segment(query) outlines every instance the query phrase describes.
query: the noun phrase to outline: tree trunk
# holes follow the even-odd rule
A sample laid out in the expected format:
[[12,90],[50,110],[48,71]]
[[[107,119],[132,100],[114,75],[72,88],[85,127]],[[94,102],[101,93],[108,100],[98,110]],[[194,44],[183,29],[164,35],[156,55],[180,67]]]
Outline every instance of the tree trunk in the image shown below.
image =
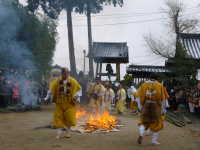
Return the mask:
[[89,5],[88,3],[87,14],[87,18],[88,32],[88,49],[89,53],[88,51],[89,55],[89,77],[93,79],[94,78],[94,74],[93,61],[93,56],[92,41],[92,34],[91,19],[91,10]]
[[178,57],[178,53],[177,49],[178,51],[179,41],[179,31],[180,33],[179,26],[179,20],[178,22],[179,15],[179,11],[177,11],[176,15],[174,17],[174,25],[176,37],[176,42],[175,40],[176,44],[175,42],[176,46],[175,55],[175,58]]
[[66,8],[67,18],[67,22],[68,34],[68,38],[69,52],[70,68],[72,76],[76,77],[77,76],[76,67],[76,63],[74,49],[73,34],[72,18],[71,12],[72,14],[72,9],[69,7]]
[[175,58],[179,57],[179,51],[178,53],[179,43],[179,33],[176,33],[176,45]]

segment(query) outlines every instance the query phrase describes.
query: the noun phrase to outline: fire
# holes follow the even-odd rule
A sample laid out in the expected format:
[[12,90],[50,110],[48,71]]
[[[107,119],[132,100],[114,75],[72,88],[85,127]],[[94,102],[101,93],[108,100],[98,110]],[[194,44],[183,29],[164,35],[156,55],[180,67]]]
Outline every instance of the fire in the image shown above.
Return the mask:
[[87,124],[86,122],[87,125],[85,129],[85,130],[89,131],[93,131],[99,129],[108,130],[112,130],[117,124],[117,118],[113,116],[110,115],[109,112],[105,112],[102,114],[90,114],[87,120]]
[[86,115],[86,111],[82,109],[80,109],[80,110],[76,112],[76,119],[82,118],[81,117]]
[[83,109],[79,109],[76,114],[76,118],[80,121],[83,122],[84,120],[84,124],[81,125],[84,127],[85,132],[92,132],[98,130],[112,131],[118,124],[117,118],[111,115],[110,114],[110,113],[106,111],[102,113],[95,113],[97,114],[87,112]]

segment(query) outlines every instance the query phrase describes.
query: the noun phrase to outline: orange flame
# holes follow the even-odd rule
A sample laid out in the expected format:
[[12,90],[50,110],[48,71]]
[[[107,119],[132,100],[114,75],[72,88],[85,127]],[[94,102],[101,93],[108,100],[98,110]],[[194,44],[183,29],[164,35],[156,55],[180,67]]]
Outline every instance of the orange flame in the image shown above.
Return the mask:
[[86,130],[93,131],[97,129],[100,129],[111,130],[117,125],[117,121],[116,117],[110,115],[109,112],[105,112],[102,114],[96,114],[94,115],[90,114],[87,121],[87,125]]
[[95,114],[86,112],[84,109],[79,109],[76,114],[76,119],[79,119],[84,117],[85,120],[86,118],[86,124],[83,126],[85,126],[85,130],[89,132],[92,132],[99,129],[106,130],[110,131],[111,130],[118,124],[117,119],[117,118],[111,115],[110,114],[109,112],[97,113]]
[[81,117],[86,115],[86,111],[82,109],[80,109],[80,110],[76,112],[76,119],[82,118]]

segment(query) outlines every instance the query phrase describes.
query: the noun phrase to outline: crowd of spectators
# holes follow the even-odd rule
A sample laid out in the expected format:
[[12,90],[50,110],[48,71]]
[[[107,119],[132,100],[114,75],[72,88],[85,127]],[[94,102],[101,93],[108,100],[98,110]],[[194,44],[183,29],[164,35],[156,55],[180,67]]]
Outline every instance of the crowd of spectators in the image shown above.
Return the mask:
[[[175,113],[190,113],[196,115],[200,117],[200,80],[199,83],[198,82],[197,86],[188,88],[181,87],[180,85],[178,86],[171,87],[165,86],[167,89],[169,96],[168,103],[169,101],[169,110],[174,112]],[[127,101],[126,99],[127,108],[131,107],[130,106],[131,101],[130,90],[134,90],[130,87],[128,88],[126,88],[127,94]],[[134,85],[133,87],[138,87]]]
[[200,89],[196,88],[190,88],[188,89],[180,88],[178,89],[171,89],[169,93],[170,95],[169,104],[170,102],[171,109],[175,112],[189,112],[191,113],[200,115]]
[[[1,69],[0,72],[0,108],[5,108],[9,106],[14,106],[20,104],[24,104],[22,100],[22,92],[25,88],[28,91],[27,89],[33,90],[29,92],[34,92],[35,95],[37,95],[37,102],[38,104],[42,102],[42,98],[45,97],[46,93],[47,85],[45,82],[39,83],[39,84],[33,81],[29,76],[30,73],[27,71],[21,70],[23,71],[10,69],[5,70]],[[33,87],[33,84],[35,88],[31,88],[29,87]],[[23,82],[20,81],[24,80],[23,81]]]

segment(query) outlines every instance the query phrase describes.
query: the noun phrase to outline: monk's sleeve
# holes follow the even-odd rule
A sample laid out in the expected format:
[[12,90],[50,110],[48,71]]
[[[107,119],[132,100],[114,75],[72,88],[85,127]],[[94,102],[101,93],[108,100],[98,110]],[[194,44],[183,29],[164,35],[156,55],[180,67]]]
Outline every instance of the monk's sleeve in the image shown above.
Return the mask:
[[123,90],[122,95],[123,95],[123,99],[126,100],[126,92],[127,91]]
[[52,79],[49,84],[49,88],[52,92],[52,89],[56,81],[56,79]]
[[161,94],[160,97],[161,101],[164,101],[165,100],[167,95],[166,96],[166,92],[165,89],[163,85],[160,85],[161,90]]
[[93,94],[95,86],[95,84],[93,83],[91,83],[88,88],[88,89],[87,93],[89,97]]
[[170,96],[169,95],[166,88],[164,86],[164,89],[165,99],[169,99]]
[[143,105],[144,105],[145,101],[145,97],[144,84],[142,84],[139,88],[136,95],[140,98],[140,104]]
[[75,97],[78,91],[79,92],[81,90],[81,86],[80,85],[75,79],[71,79],[71,82],[73,86],[72,87],[72,97]]
[[113,90],[111,90],[111,94],[112,100],[115,96],[115,94]]
[[53,102],[56,102],[57,96],[58,92],[57,94],[58,83],[58,79],[54,80],[53,80],[51,84],[51,87],[50,88],[53,99]]
[[162,85],[161,94],[162,92],[162,104],[161,109],[162,107],[161,112],[162,114],[166,114],[167,112],[167,108],[169,107],[168,100],[166,100],[170,97],[169,96],[165,87]]

